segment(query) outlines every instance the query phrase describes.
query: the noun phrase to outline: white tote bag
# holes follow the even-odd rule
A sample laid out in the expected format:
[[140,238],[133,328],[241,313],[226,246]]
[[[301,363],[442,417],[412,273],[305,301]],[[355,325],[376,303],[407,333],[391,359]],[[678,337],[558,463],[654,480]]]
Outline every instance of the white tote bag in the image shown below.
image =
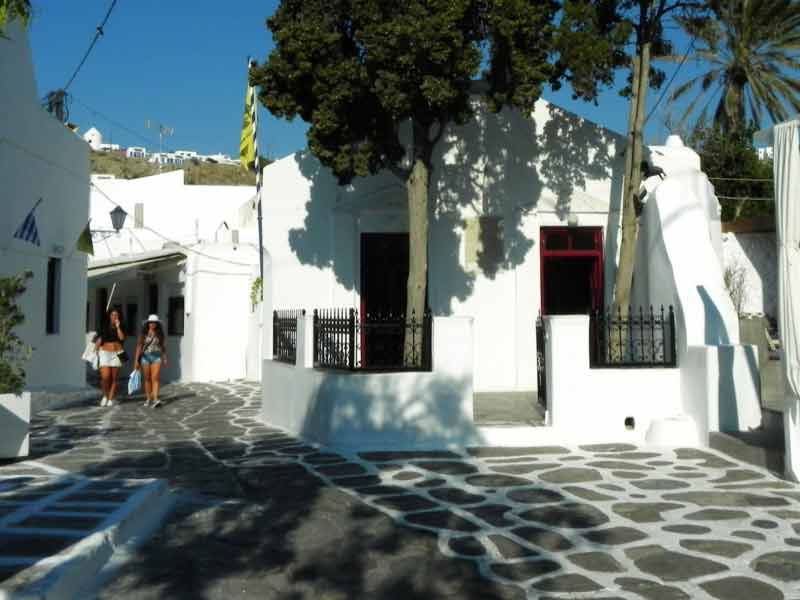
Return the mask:
[[95,371],[99,368],[99,355],[97,351],[96,346],[93,342],[88,342],[82,356],[82,359],[90,364]]

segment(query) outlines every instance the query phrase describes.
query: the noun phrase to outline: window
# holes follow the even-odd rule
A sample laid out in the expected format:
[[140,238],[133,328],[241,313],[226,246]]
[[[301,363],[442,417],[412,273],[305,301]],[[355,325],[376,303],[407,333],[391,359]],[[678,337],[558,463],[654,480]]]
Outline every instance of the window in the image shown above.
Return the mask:
[[57,334],[59,331],[60,319],[60,305],[61,263],[61,259],[53,257],[48,258],[47,274],[46,307],[46,334]]
[[545,246],[547,250],[568,250],[568,236],[563,233],[554,234],[550,233],[545,238]]
[[150,284],[148,288],[148,308],[149,314],[158,314],[159,299],[158,296],[158,284]]
[[184,335],[184,299],[182,295],[177,297],[170,297],[168,301],[168,335]]

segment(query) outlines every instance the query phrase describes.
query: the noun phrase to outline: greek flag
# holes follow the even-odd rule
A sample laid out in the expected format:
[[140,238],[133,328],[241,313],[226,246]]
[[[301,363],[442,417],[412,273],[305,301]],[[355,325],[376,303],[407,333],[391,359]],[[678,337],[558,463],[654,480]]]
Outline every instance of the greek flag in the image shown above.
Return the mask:
[[42,201],[41,197],[28,214],[13,236],[14,237],[33,244],[40,247],[40,240],[34,214],[35,210]]

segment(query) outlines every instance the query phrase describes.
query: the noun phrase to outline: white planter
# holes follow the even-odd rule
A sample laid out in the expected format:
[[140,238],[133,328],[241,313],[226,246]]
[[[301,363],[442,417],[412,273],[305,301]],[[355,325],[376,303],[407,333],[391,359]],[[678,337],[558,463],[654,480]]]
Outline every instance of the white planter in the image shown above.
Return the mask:
[[29,452],[29,430],[31,401],[29,392],[24,392],[20,395],[8,394],[0,394],[0,458],[26,457]]

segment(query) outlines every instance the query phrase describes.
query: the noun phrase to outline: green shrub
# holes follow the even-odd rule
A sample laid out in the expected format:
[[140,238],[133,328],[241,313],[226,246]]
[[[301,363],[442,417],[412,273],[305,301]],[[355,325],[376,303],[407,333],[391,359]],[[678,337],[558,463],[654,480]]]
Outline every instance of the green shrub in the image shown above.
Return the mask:
[[23,365],[30,358],[31,348],[22,341],[13,330],[24,322],[24,315],[17,303],[17,299],[26,291],[26,281],[33,277],[32,273],[28,271],[20,275],[9,277],[0,277],[0,394],[12,393],[17,394],[21,393],[25,384],[25,373]]

